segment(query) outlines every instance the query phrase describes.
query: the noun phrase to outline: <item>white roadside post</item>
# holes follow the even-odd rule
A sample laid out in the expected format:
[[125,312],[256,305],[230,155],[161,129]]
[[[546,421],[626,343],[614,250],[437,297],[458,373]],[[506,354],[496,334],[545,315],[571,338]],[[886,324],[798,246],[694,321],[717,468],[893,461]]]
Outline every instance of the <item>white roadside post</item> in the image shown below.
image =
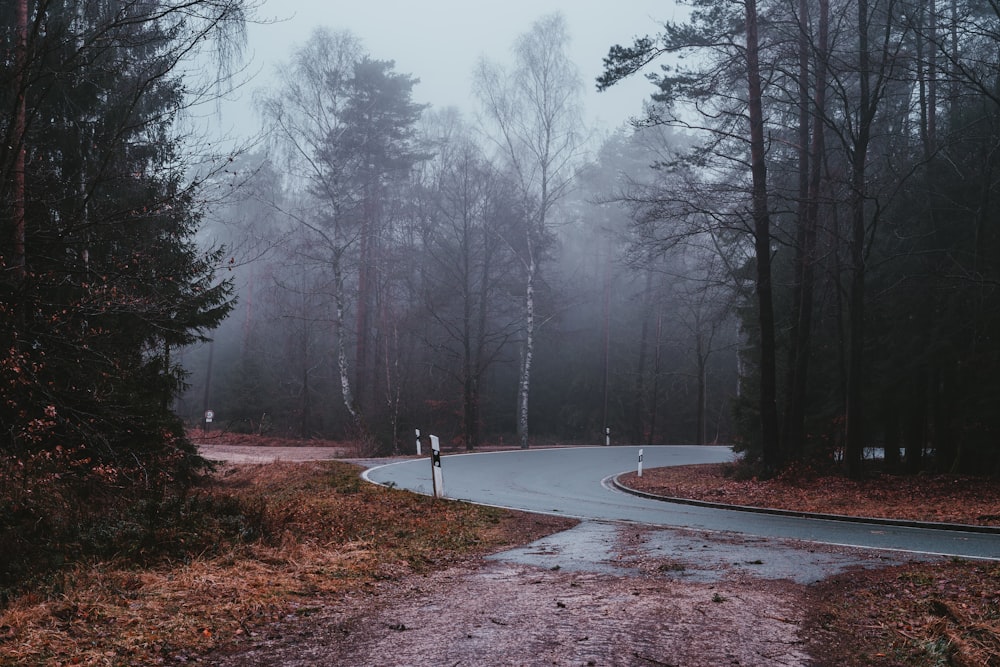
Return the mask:
[[416,443],[416,453],[419,457],[421,454],[421,439],[420,441],[421,434],[419,429],[415,429]]
[[605,446],[610,446],[610,427],[606,427],[605,432]]
[[637,476],[642,478],[643,468],[643,451],[644,451],[641,447],[639,450]]
[[430,434],[431,446],[432,477],[433,483],[433,490],[435,499],[444,497],[443,478],[441,467],[441,459],[440,454],[439,437]]

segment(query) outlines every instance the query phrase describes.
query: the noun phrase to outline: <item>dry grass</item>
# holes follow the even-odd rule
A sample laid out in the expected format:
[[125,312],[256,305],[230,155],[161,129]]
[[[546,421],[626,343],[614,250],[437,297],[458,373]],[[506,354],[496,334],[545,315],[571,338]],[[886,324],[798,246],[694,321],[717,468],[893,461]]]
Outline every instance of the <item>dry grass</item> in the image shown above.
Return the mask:
[[156,664],[187,660],[255,633],[266,624],[328,604],[379,579],[392,578],[483,553],[548,533],[572,522],[541,517],[528,519],[513,513],[434,499],[364,484],[354,466],[332,462],[298,464],[275,464],[224,468],[200,491],[206,494],[235,497],[247,509],[246,526],[256,532],[248,541],[235,540],[210,556],[198,556],[145,569],[111,561],[76,565],[57,574],[45,590],[23,594],[10,602],[0,615],[0,665],[117,665]]
[[[198,492],[205,502],[184,504],[185,511],[226,508],[225,523],[194,519],[192,525],[219,526],[218,544],[185,549],[183,544],[163,545],[165,553],[188,555],[168,561],[145,558],[155,565],[139,567],[134,560],[112,559],[66,566],[42,585],[13,598],[0,613],[0,665],[125,665],[191,662],[212,651],[232,647],[289,617],[306,616],[326,606],[350,603],[381,580],[391,580],[527,541],[572,524],[569,520],[519,514],[425,497],[364,484],[356,467],[334,462],[272,464],[221,468]],[[917,563],[894,568],[849,573],[820,584],[809,594],[813,615],[804,631],[819,665],[1000,665],[1000,570],[995,563]],[[914,509],[935,502],[926,495],[908,497]],[[982,512],[982,495],[965,512]],[[779,491],[768,489],[773,502],[781,500]],[[877,504],[879,497],[865,494],[859,496]],[[704,488],[710,483],[701,476],[696,485]],[[176,540],[194,539],[179,531]],[[860,497],[852,491],[856,509]]]
[[994,667],[1000,665],[1000,567],[995,562],[956,562],[916,563],[879,570],[856,572],[827,580],[814,588],[810,624],[811,642],[823,658],[818,665],[868,665],[878,667],[935,667],[943,664],[961,667]]

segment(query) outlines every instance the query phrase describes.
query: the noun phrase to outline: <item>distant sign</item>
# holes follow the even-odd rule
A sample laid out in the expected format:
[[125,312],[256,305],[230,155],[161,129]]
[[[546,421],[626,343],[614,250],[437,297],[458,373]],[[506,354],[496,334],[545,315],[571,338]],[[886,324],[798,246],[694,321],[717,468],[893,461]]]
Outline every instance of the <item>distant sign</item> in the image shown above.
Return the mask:
[[212,410],[206,410],[205,413],[205,422],[210,423],[213,421],[214,417],[214,411]]

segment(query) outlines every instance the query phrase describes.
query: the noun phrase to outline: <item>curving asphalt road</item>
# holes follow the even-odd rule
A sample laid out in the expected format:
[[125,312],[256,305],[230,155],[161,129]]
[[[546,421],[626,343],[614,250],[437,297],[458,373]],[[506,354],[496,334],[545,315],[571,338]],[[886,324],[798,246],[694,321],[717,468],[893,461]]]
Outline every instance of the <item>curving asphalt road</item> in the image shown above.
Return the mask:
[[[926,555],[939,555],[1000,560],[1000,534],[848,522],[823,519],[792,517],[679,504],[639,497],[613,489],[607,481],[616,474],[636,469],[639,448],[618,446],[557,449],[541,449],[442,456],[442,468],[445,495],[449,498],[508,508],[588,519],[631,522],[775,538],[796,539],[828,544],[883,549]],[[424,457],[367,469],[365,478],[378,484],[391,485],[426,494],[432,493],[430,460]],[[734,455],[727,447],[659,446],[643,448],[645,468],[728,461]]]

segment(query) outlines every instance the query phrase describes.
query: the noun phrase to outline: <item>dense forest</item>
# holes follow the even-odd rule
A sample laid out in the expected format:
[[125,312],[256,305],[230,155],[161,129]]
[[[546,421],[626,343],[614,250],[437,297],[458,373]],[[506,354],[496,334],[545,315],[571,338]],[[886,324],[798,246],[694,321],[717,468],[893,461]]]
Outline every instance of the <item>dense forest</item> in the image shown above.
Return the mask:
[[850,473],[860,475],[865,448],[882,446],[890,469],[1000,472],[997,444],[997,236],[996,177],[999,5],[995,2],[881,1],[772,3],[750,0],[740,3],[697,2],[688,24],[667,24],[660,35],[611,48],[599,86],[606,86],[658,63],[647,75],[657,88],[648,124],[688,129],[699,137],[695,146],[669,164],[646,238],[654,249],[684,236],[712,237],[732,272],[753,284],[739,294],[745,391],[738,406],[738,438],[772,470],[789,460],[842,456]]
[[598,442],[610,427],[613,442],[729,442],[732,438],[732,403],[737,391],[738,330],[732,289],[723,283],[714,254],[692,243],[669,253],[640,253],[631,229],[637,199],[660,178],[652,168],[678,140],[668,128],[623,128],[599,142],[587,142],[580,118],[581,78],[564,53],[569,37],[562,16],[539,19],[515,44],[516,63],[507,67],[483,59],[474,70],[480,117],[469,121],[456,109],[421,108],[411,101],[415,76],[396,72],[392,61],[374,59],[348,31],[318,30],[290,57],[279,87],[259,97],[270,141],[268,153],[244,155],[229,174],[245,195],[217,212],[211,230],[234,251],[233,275],[240,295],[233,314],[207,345],[183,352],[192,385],[177,409],[192,424],[212,409],[212,427],[294,437],[365,438],[374,452],[412,448],[414,429],[440,434],[447,443],[473,449],[482,442],[515,444],[547,441]]
[[410,447],[412,429],[432,430],[461,447],[524,438],[599,443],[608,427],[615,443],[734,443],[771,469],[798,459],[842,460],[856,474],[868,448],[883,448],[890,468],[997,472],[997,224],[995,160],[1000,137],[999,7],[994,3],[931,0],[694,3],[689,19],[629,45],[610,46],[599,88],[631,76],[647,76],[652,92],[634,123],[596,142],[580,127],[576,93],[585,84],[565,57],[566,28],[558,15],[540,19],[515,44],[516,63],[506,68],[484,60],[475,67],[476,119],[411,103],[416,74],[397,73],[391,60],[375,60],[349,32],[318,31],[288,62],[281,87],[263,96],[261,106],[272,142],[268,155],[248,155],[234,170],[248,196],[219,212],[217,233],[234,248],[240,302],[212,345],[184,352],[192,385],[178,409],[191,422],[211,407],[220,427],[311,437],[365,437],[378,452]]

